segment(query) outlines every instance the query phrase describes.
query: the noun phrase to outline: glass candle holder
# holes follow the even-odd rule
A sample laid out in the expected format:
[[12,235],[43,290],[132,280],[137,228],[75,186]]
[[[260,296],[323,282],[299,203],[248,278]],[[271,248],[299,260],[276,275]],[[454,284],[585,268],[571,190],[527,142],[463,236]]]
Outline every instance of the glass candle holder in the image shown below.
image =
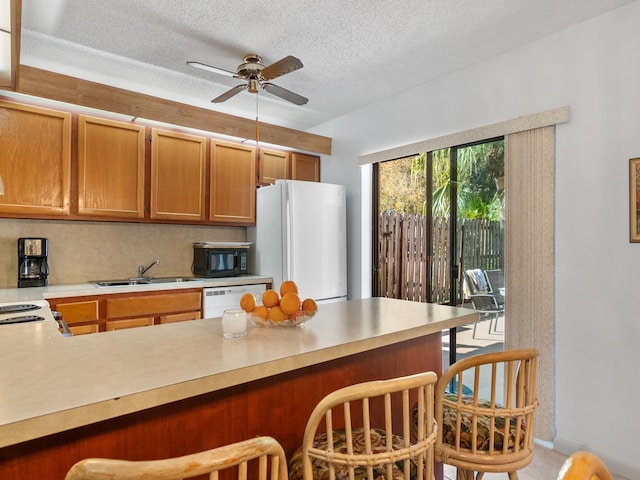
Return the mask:
[[228,309],[223,311],[222,322],[223,337],[228,338],[240,338],[246,336],[247,322],[247,316],[245,311],[241,309]]

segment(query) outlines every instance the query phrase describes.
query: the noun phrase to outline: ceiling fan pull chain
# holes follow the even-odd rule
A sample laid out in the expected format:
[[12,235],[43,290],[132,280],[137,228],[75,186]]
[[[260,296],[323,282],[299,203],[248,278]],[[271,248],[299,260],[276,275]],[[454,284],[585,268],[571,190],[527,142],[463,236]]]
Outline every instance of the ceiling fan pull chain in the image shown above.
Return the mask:
[[256,148],[258,147],[259,139],[259,121],[258,102],[258,92],[256,92]]
[[256,92],[256,151],[259,159],[260,154],[259,149],[259,125],[258,104],[258,92]]

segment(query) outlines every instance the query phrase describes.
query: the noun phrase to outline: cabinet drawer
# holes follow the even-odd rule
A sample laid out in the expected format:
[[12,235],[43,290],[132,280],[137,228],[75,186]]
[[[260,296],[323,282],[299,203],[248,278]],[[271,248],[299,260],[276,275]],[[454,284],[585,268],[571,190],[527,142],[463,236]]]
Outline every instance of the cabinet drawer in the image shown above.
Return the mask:
[[162,315],[160,317],[160,322],[161,324],[177,322],[188,321],[194,320],[202,318],[200,310],[196,311],[183,313],[174,314]]
[[106,322],[106,330],[109,331],[139,327],[147,326],[151,326],[155,323],[153,317],[143,317],[145,318],[140,318],[120,320],[112,320]]
[[59,312],[60,312],[65,322],[69,325],[93,321],[98,321],[98,300],[92,300],[90,301],[85,301],[66,303],[57,304],[54,309]]
[[119,298],[111,298],[106,300],[106,317],[109,319],[140,316],[155,315],[200,310],[201,306],[201,291],[195,292],[155,295],[149,295]]
[[69,329],[73,336],[88,334],[98,333],[99,329],[98,324],[89,324],[91,325],[86,325],[70,326]]

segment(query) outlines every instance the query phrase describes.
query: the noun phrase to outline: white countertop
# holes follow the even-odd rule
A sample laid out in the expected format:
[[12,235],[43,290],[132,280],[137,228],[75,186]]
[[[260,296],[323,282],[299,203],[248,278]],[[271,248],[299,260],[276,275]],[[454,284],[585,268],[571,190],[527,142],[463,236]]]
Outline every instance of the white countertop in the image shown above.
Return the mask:
[[277,328],[251,326],[246,337],[239,339],[222,338],[220,319],[197,320],[64,338],[58,332],[56,323],[47,310],[46,321],[0,326],[0,348],[2,352],[4,368],[0,369],[0,447],[9,445],[220,389],[426,335],[475,321],[477,313],[472,310],[382,298],[372,298],[321,305],[317,315],[302,326]]
[[0,288],[0,303],[11,302],[22,302],[55,298],[81,296],[148,291],[171,290],[177,289],[194,288],[217,287],[266,283],[272,283],[272,278],[258,275],[244,275],[240,276],[215,278],[200,278],[196,280],[183,282],[161,283],[108,287],[98,287],[88,282],[77,284],[71,284],[53,285],[45,287],[13,288]]

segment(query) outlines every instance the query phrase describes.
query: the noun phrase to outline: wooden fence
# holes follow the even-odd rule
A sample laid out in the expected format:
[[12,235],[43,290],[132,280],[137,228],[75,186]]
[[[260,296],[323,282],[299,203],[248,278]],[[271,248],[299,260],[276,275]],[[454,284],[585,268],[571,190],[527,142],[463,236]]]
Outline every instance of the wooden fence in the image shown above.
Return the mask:
[[[374,295],[422,302],[443,303],[449,302],[451,289],[450,280],[450,236],[449,219],[445,217],[437,217],[433,218],[432,235],[433,256],[430,263],[428,256],[428,233],[427,218],[419,215],[384,212],[379,215],[377,247],[377,290]],[[457,229],[457,254],[460,271],[474,268],[493,269],[502,269],[504,265],[504,230],[501,222],[482,220],[465,220],[459,222]],[[457,301],[460,300],[461,288],[457,288]]]

